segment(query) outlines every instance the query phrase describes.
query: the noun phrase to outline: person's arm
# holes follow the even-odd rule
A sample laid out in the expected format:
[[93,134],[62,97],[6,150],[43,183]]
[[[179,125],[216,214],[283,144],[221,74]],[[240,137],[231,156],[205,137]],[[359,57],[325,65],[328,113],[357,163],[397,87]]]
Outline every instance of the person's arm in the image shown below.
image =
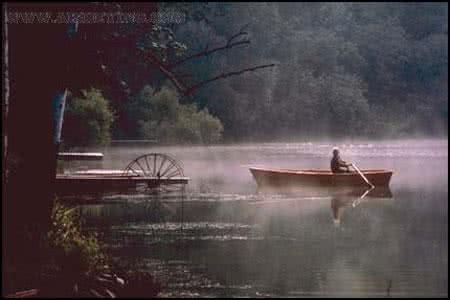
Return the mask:
[[339,165],[343,167],[344,167],[348,168],[346,169],[349,170],[349,168],[351,165],[351,163],[346,163],[348,162],[341,160],[343,159],[339,159]]
[[348,165],[346,162],[339,158],[338,162],[339,166],[343,167],[347,167]]

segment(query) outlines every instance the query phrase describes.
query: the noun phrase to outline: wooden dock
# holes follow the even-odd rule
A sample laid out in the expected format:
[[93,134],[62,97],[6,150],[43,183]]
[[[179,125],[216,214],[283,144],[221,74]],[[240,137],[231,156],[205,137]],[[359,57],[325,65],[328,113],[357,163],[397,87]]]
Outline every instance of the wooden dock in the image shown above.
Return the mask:
[[[55,179],[56,183],[56,193],[61,195],[105,194],[137,191],[138,192],[149,192],[153,190],[164,191],[172,191],[181,190],[184,185],[188,183],[189,178],[184,176],[183,169],[172,156],[162,153],[148,153],[140,156],[131,161],[123,170],[117,170],[97,169],[81,171],[71,173],[57,174]],[[72,152],[68,153],[61,152],[58,157],[65,160],[100,160],[104,157],[102,153],[80,153]]]
[[130,144],[136,144],[149,143],[153,144],[158,143],[158,140],[154,139],[150,139],[144,140],[146,139],[142,139],[138,140],[113,140],[112,139],[111,144],[119,144],[123,143]]
[[56,177],[56,190],[57,194],[93,194],[108,193],[129,192],[143,188],[151,189],[163,186],[167,186],[184,185],[188,183],[189,179],[188,177],[173,177],[169,178],[165,177],[133,175],[124,175],[123,170],[90,170],[86,171],[80,171],[73,174],[58,174]]
[[103,156],[105,156],[101,153],[97,153],[73,152],[59,152],[57,158],[61,160],[69,161],[74,160],[85,160],[89,161],[94,160],[94,161],[103,160]]

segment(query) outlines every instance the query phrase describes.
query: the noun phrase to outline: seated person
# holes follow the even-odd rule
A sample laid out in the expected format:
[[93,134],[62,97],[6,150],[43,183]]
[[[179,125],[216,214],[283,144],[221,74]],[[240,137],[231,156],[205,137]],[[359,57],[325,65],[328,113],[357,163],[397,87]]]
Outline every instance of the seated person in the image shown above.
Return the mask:
[[335,147],[333,149],[333,157],[331,161],[331,171],[334,173],[341,173],[350,172],[349,167],[352,164],[346,162],[341,159],[339,153],[339,149]]

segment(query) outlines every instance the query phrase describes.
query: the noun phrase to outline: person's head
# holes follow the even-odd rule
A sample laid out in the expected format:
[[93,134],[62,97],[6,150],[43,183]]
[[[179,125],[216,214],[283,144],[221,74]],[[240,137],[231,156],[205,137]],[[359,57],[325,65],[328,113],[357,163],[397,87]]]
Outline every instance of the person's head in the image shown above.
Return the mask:
[[339,149],[336,147],[334,147],[332,152],[333,154],[333,156],[338,156],[339,154]]

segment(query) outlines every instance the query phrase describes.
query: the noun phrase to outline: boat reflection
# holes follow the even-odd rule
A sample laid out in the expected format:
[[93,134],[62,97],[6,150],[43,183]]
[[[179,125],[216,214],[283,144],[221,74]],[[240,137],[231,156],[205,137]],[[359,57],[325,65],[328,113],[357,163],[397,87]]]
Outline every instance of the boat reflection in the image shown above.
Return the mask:
[[310,190],[293,191],[281,190],[259,190],[257,194],[243,195],[223,195],[217,194],[215,198],[192,195],[187,196],[184,202],[181,197],[168,198],[168,195],[141,195],[141,197],[124,196],[104,199],[96,202],[88,201],[79,205],[80,211],[88,226],[101,227],[139,223],[151,224],[156,223],[164,223],[209,222],[244,223],[254,224],[269,216],[274,216],[284,222],[290,218],[295,219],[313,212],[331,209],[331,217],[336,225],[340,224],[344,210],[355,207],[364,201],[374,201],[393,198],[390,188],[381,188],[377,187],[372,189],[330,189],[318,191]]
[[339,226],[341,222],[342,213],[346,208],[351,207],[353,208],[360,204],[363,201],[368,200],[373,198],[377,199],[383,198],[388,199],[393,197],[392,193],[388,187],[379,188],[375,187],[368,189],[359,196],[358,197],[356,191],[352,194],[348,196],[334,196],[331,201],[331,206],[333,219],[333,223],[337,226]]
[[389,187],[356,188],[339,188],[335,187],[323,188],[310,188],[282,189],[270,187],[263,188],[265,189],[258,188],[257,192],[263,199],[272,194],[282,195],[288,198],[301,200],[304,199],[313,199],[315,198],[320,199],[331,198],[331,207],[333,222],[336,226],[340,225],[343,212],[346,209],[355,207],[364,201],[388,199],[393,198],[393,195]]
[[363,197],[382,198],[392,198],[392,192],[388,186],[376,187],[373,188],[365,187],[297,187],[281,188],[269,186],[264,187],[257,187],[257,194],[261,195],[268,194],[279,194],[291,196],[306,197],[354,197],[359,198]]

